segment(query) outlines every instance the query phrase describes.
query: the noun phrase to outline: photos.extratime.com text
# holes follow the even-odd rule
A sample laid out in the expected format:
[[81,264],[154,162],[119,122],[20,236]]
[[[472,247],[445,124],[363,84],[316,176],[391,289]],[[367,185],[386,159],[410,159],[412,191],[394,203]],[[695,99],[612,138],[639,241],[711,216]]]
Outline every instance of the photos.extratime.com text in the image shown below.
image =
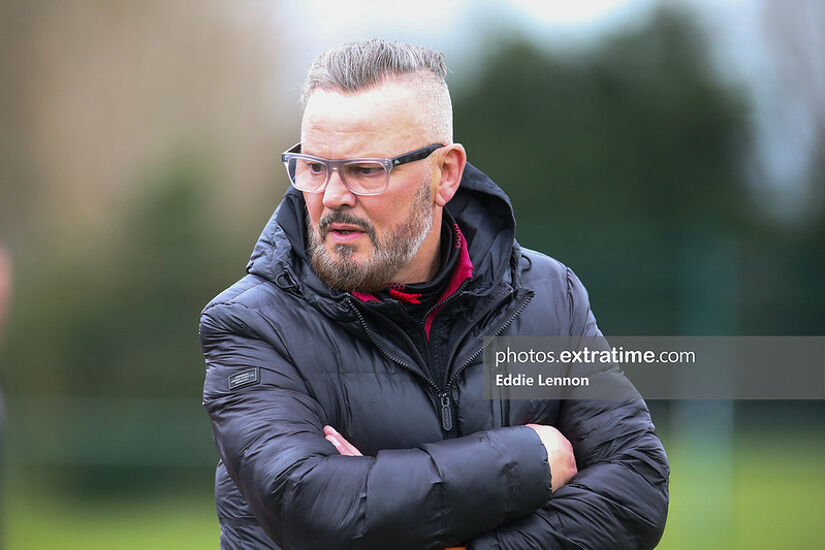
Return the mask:
[[677,363],[688,364],[696,362],[696,353],[692,351],[677,351],[627,350],[621,346],[608,349],[590,349],[586,347],[578,350],[571,350],[565,349],[558,352],[550,350],[513,350],[509,346],[505,349],[495,351],[495,366],[525,364],[559,363],[600,365],[609,364],[648,364],[665,363],[672,364]]
[[637,394],[649,399],[825,399],[825,336],[755,337],[737,336],[612,336],[608,339],[597,333],[593,335],[527,336],[501,336],[487,338],[484,348],[484,394],[491,399],[631,399]]

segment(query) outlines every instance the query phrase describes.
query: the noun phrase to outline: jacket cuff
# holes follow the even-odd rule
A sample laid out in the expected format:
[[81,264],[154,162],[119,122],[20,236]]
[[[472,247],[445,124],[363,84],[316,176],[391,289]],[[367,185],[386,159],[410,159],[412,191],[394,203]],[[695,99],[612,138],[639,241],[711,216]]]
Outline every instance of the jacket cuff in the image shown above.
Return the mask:
[[514,426],[489,432],[492,441],[505,453],[508,461],[506,471],[508,503],[506,503],[507,521],[526,515],[544,506],[551,497],[552,492],[551,481],[551,474],[546,450],[537,433],[527,426]]

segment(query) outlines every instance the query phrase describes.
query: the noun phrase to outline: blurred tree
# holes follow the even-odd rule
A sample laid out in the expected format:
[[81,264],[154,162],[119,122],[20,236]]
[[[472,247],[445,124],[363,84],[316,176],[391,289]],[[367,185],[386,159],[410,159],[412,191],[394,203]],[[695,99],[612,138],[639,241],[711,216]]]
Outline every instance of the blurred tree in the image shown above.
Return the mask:
[[198,160],[176,159],[138,188],[144,190],[120,221],[118,230],[102,237],[91,258],[74,255],[38,259],[39,269],[28,270],[34,275],[20,285],[19,316],[11,326],[9,386],[21,395],[127,395],[174,396],[187,395],[196,401],[203,378],[196,329],[199,309],[219,290],[241,275],[249,245],[237,246],[206,219],[209,192]]
[[29,466],[50,465],[37,477],[49,476],[50,484],[75,493],[167,487],[215,461],[208,424],[199,404],[204,367],[198,343],[197,324],[199,311],[216,292],[241,276],[250,245],[246,234],[242,244],[235,241],[237,232],[210,223],[209,205],[211,191],[203,159],[180,155],[135,187],[140,194],[123,214],[119,224],[92,246],[89,255],[69,250],[38,258],[25,271],[30,274],[18,285],[7,349],[4,385],[11,389],[10,428],[16,461],[28,456]]
[[467,145],[471,160],[497,180],[512,197],[519,224],[518,237],[523,244],[551,254],[574,268],[590,289],[594,308],[603,328],[611,334],[678,334],[682,329],[680,310],[682,251],[698,249],[707,240],[729,241],[741,228],[748,213],[738,165],[746,127],[743,108],[736,95],[720,86],[711,72],[698,35],[689,22],[677,13],[662,11],[645,28],[609,39],[588,53],[562,58],[517,41],[503,47],[485,68],[479,84],[455,100],[457,138]]

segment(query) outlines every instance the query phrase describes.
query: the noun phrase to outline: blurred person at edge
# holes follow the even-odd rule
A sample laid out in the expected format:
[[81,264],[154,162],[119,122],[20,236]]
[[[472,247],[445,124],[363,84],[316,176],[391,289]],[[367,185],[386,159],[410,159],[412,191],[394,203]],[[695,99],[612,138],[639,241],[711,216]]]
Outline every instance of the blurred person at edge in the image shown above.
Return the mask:
[[380,40],[347,43],[317,56],[304,83],[301,141],[282,155],[292,185],[264,229],[242,279],[211,301],[202,312],[199,333],[207,365],[203,398],[220,457],[216,478],[216,497],[223,549],[435,549],[458,546],[470,549],[653,548],[661,537],[667,513],[669,467],[644,401],[565,400],[491,402],[482,398],[482,338],[486,335],[600,335],[583,285],[570,269],[548,256],[520,247],[515,240],[515,220],[508,196],[480,170],[467,162],[464,146],[452,141],[452,111],[442,53],[421,47]]
[[[9,255],[4,247],[0,244],[0,350],[2,350],[3,331],[7,312],[11,297],[12,279],[12,263]],[[5,457],[4,437],[5,427],[5,409],[2,391],[0,387],[0,533],[3,533],[4,514],[2,494]],[[0,537],[0,549],[4,546],[2,537]]]

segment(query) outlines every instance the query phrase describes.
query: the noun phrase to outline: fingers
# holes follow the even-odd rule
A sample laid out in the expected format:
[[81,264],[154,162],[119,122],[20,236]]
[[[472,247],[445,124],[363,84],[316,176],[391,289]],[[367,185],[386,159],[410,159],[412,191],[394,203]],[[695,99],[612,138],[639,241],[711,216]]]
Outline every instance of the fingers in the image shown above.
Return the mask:
[[363,456],[359,450],[349,442],[338,432],[331,426],[326,425],[323,429],[325,435],[325,439],[332,443],[341,455],[348,456]]

